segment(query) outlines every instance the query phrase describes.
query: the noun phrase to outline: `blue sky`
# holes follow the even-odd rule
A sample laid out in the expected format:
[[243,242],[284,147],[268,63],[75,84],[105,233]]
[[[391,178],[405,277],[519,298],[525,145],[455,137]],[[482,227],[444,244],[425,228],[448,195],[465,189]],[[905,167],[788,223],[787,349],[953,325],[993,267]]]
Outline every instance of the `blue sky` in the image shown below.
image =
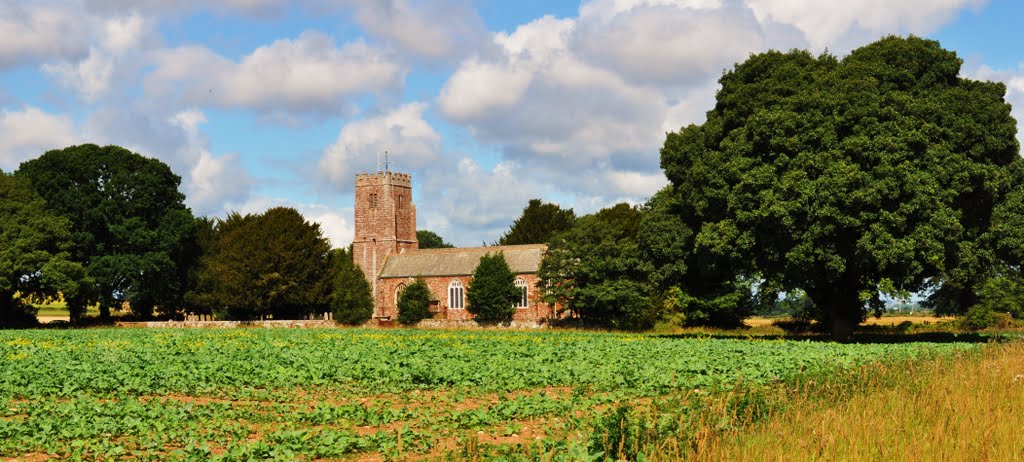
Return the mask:
[[963,76],[1007,82],[1007,99],[1017,108],[1024,107],[1024,34],[1017,23],[1024,14],[1024,3],[1007,0],[847,0],[587,0],[583,1],[419,0],[108,0],[0,1],[0,170],[9,171],[46,150],[84,142],[120,145],[166,162],[181,176],[188,203],[198,215],[223,216],[227,211],[258,212],[275,205],[291,205],[319,224],[338,247],[352,238],[352,186],[355,173],[376,169],[377,155],[387,150],[395,170],[413,173],[419,229],[432,229],[458,245],[495,241],[531,198],[539,197],[585,213],[622,201],[639,203],[666,183],[658,167],[658,151],[666,132],[701,120],[713,103],[717,77],[734,63],[766,49],[803,48],[840,54],[889,34],[917,34],[936,39],[964,58]]

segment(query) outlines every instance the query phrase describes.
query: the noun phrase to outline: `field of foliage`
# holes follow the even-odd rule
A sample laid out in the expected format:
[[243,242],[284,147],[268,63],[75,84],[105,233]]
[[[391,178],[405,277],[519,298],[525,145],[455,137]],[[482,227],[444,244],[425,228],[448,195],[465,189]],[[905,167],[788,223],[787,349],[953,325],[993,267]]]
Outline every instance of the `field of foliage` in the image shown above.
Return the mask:
[[962,342],[848,344],[770,339],[675,338],[644,335],[567,332],[374,330],[354,329],[298,330],[252,329],[212,330],[89,329],[91,330],[0,331],[0,457],[168,460],[335,459],[384,460],[430,458],[593,459],[638,443],[617,427],[635,405],[651,411],[648,430],[679,436],[698,421],[706,423],[711,397],[730,396],[724,414],[759,412],[756,389],[856,368],[876,361],[934,357],[978,347]]

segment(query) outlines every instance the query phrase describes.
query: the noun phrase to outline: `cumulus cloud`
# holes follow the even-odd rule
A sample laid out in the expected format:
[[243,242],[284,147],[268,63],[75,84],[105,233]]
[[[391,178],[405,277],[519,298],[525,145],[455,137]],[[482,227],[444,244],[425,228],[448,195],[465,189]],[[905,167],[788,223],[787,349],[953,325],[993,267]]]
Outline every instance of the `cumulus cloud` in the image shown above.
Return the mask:
[[864,40],[876,37],[880,33],[905,33],[926,34],[952,19],[964,8],[980,8],[988,0],[915,0],[894,2],[887,0],[868,0],[837,2],[824,2],[817,0],[744,0],[760,22],[775,22],[794,26],[804,34],[812,47],[819,50],[829,46],[834,50],[858,44]]
[[0,110],[0,168],[9,171],[16,169],[21,162],[38,156],[50,149],[57,149],[76,144],[80,141],[74,122],[68,116],[48,113],[36,107],[27,107],[17,110]]
[[629,79],[637,82],[675,85],[704,80],[745,57],[752,52],[764,50],[767,40],[761,26],[749,11],[741,7],[710,8],[710,4],[697,7],[680,7],[666,4],[638,6],[614,15],[600,14],[582,15],[573,45],[586,60],[617,71]]
[[350,99],[369,93],[393,89],[401,85],[405,71],[392,54],[357,40],[337,48],[332,38],[320,32],[306,31],[294,39],[282,39],[257,49],[236,62],[201,46],[189,46],[155,52],[156,69],[145,80],[146,94],[151,97],[166,97],[177,93],[185,103],[202,106],[213,105],[227,107],[253,109],[265,112],[321,113],[336,114],[345,112]]
[[650,89],[631,85],[615,73],[586,63],[576,57],[569,48],[569,36],[575,25],[573,21],[545,17],[520,27],[511,34],[496,34],[495,41],[505,49],[504,57],[491,61],[469,60],[460,67],[442,89],[439,99],[440,111],[452,120],[468,125],[480,139],[506,145],[506,154],[513,159],[549,156],[580,164],[586,164],[622,151],[635,151],[647,148],[660,136],[659,129],[666,106],[661,94]]
[[192,165],[183,185],[189,206],[200,215],[213,214],[226,211],[234,204],[238,204],[248,198],[253,181],[245,171],[237,154],[231,153],[215,157],[210,151],[208,138],[200,132],[199,125],[206,122],[205,114],[197,110],[186,110],[175,114],[168,122],[184,131],[186,143],[178,149],[178,156],[187,158]]
[[135,79],[137,71],[144,65],[143,51],[141,47],[145,41],[156,41],[152,37],[155,26],[152,22],[136,14],[131,16],[110,18],[102,21],[100,36],[96,43],[89,46],[89,51],[86,57],[77,61],[61,60],[43,65],[43,70],[63,85],[75,91],[85,101],[93,103],[110,92],[118,76],[122,80]]
[[330,184],[333,189],[346,193],[352,191],[355,173],[375,171],[378,156],[388,151],[396,169],[400,171],[410,171],[424,167],[437,158],[441,148],[441,137],[422,116],[428,105],[421,102],[406,104],[386,114],[350,123],[342,128],[335,142],[324,150],[319,163],[322,178]]
[[43,3],[37,4],[15,0],[0,0],[0,70],[22,64],[43,62],[50,59],[75,59],[87,55],[92,23],[76,13],[75,9]]
[[432,60],[446,60],[462,56],[486,40],[488,34],[483,22],[469,3],[450,0],[381,0],[377,1],[356,1],[348,2],[355,11],[355,19],[369,34],[393,46],[405,55]]

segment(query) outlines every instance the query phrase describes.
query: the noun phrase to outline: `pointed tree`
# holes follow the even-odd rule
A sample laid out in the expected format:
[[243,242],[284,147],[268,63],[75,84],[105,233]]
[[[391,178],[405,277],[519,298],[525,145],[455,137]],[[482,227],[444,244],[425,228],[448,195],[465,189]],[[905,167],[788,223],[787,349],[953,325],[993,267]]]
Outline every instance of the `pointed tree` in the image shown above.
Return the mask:
[[374,301],[372,297],[372,289],[362,270],[354,264],[350,249],[333,249],[331,258],[334,265],[333,276],[333,290],[331,298],[331,309],[334,319],[338,323],[349,325],[358,325],[369,321],[373,315]]
[[515,303],[522,295],[521,289],[515,287],[515,275],[511,270],[502,252],[494,254],[487,254],[481,257],[479,263],[474,272],[472,281],[468,291],[468,302],[467,311],[474,315],[477,320],[488,321],[501,321],[510,320],[516,311]]
[[226,319],[251,320],[271,315],[275,319],[302,319],[310,314],[325,312],[328,308],[332,282],[328,241],[323,236],[318,224],[306,221],[301,214],[292,208],[275,207],[259,215],[232,215],[218,224],[216,253],[205,258],[204,269],[212,280],[209,297],[218,309],[218,317]]

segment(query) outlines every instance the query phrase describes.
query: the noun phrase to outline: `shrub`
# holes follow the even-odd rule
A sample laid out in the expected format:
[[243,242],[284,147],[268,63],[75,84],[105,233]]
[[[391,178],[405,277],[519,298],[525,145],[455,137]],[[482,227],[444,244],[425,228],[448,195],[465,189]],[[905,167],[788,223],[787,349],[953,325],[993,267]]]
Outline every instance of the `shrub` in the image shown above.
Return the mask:
[[430,291],[424,280],[418,278],[414,283],[410,284],[401,294],[398,304],[398,322],[405,325],[411,325],[416,323],[431,316],[429,308],[431,297]]
[[962,329],[971,330],[978,330],[990,328],[1004,328],[1009,327],[1013,324],[1011,315],[1007,313],[997,313],[982,303],[971,307],[959,320],[959,325]]

